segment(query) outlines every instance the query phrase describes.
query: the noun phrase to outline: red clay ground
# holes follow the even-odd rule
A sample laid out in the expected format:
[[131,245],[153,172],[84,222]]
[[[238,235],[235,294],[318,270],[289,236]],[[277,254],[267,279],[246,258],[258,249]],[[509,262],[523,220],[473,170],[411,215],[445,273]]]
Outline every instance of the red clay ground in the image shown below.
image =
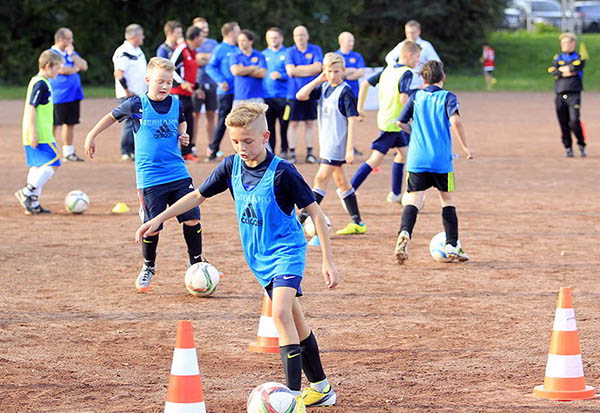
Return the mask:
[[[429,257],[428,240],[442,229],[438,198],[432,191],[417,224],[408,264],[398,267],[392,256],[401,207],[386,203],[391,159],[358,190],[360,206],[369,229],[367,235],[333,239],[334,255],[343,283],[329,292],[320,277],[320,251],[309,249],[303,304],[318,338],[326,370],[338,393],[339,404],[326,412],[567,412],[600,411],[600,401],[558,403],[532,398],[533,386],[542,384],[558,288],[572,285],[588,384],[600,386],[600,347],[598,267],[600,260],[594,246],[599,241],[600,119],[587,116],[587,129],[591,139],[588,159],[564,159],[550,94],[500,93],[464,93],[459,95],[466,131],[478,158],[467,162],[462,154],[457,163],[457,202],[462,244],[473,260],[465,265],[438,264]],[[44,189],[43,204],[56,212],[46,217],[25,217],[13,194],[27,176],[19,139],[23,102],[0,102],[0,227],[4,241],[0,245],[0,412],[160,412],[164,406],[177,320],[190,318],[193,322],[208,412],[243,412],[250,389],[263,382],[284,379],[278,356],[248,353],[247,344],[256,337],[262,292],[243,261],[231,199],[227,193],[208,201],[202,209],[205,254],[226,275],[214,296],[205,300],[190,296],[182,285],[187,256],[179,225],[169,222],[159,241],[158,272],[151,295],[136,294],[132,285],[140,266],[140,248],[132,240],[138,224],[133,165],[119,161],[117,125],[99,138],[97,160],[65,165]],[[83,106],[83,124],[77,127],[77,148],[82,155],[82,140],[90,126],[115,104],[110,100],[87,100]],[[67,214],[61,206],[66,192],[83,189],[91,198],[91,209],[80,217]],[[323,204],[336,229],[348,221],[332,187]],[[360,128],[358,147],[366,153],[376,130],[373,113]],[[215,165],[189,165],[196,184],[200,184]],[[108,213],[116,201],[127,201],[133,212],[119,217]],[[600,94],[584,94],[585,115],[600,105]],[[298,165],[310,183],[317,167]],[[358,163],[347,168],[349,175],[358,167]],[[223,150],[232,153],[228,141]]]

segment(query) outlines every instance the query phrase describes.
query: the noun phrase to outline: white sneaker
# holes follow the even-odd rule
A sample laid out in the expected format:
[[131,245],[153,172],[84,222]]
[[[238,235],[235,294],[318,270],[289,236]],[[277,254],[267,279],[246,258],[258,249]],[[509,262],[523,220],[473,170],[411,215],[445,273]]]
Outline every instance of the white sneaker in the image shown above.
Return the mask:
[[389,203],[396,203],[401,204],[402,202],[402,194],[399,194],[397,195],[390,191],[387,196],[386,201]]
[[464,262],[469,260],[469,259],[468,255],[464,252],[460,246],[453,247],[452,245],[448,244],[446,244],[445,248],[446,256],[453,261]]
[[135,282],[136,289],[140,292],[147,292],[150,288],[150,284],[155,273],[155,267],[150,267],[144,264]]

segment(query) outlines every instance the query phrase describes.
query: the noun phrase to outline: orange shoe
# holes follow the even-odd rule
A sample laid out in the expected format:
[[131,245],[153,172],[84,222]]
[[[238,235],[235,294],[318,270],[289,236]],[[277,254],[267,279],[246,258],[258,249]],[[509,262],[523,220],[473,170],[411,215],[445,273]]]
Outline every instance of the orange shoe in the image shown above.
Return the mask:
[[202,162],[202,160],[194,155],[193,153],[189,153],[191,154],[184,155],[183,158],[186,162],[191,162],[198,163]]

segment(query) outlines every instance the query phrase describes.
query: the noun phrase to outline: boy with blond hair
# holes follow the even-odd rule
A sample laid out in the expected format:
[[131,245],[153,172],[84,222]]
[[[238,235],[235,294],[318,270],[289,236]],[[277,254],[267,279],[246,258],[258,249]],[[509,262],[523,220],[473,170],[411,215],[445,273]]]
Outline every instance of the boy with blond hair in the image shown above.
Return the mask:
[[42,207],[39,201],[43,186],[55,173],[55,167],[61,167],[60,157],[53,133],[53,102],[52,91],[49,79],[56,78],[64,61],[61,56],[47,49],[39,56],[38,63],[39,72],[31,78],[27,90],[22,127],[22,137],[27,165],[29,169],[26,185],[14,194],[25,210],[25,214],[32,215],[50,213],[51,211]]
[[[186,132],[186,121],[182,104],[176,96],[169,95],[173,82],[174,65],[168,59],[153,57],[148,64],[146,80],[148,92],[140,96],[131,97],[101,119],[86,136],[85,151],[90,158],[94,157],[96,150],[95,139],[101,132],[118,121],[132,120],[135,140],[135,165],[138,195],[143,213],[144,222],[149,221],[185,195],[194,190],[192,180],[187,170],[179,148],[179,140],[185,145],[189,145],[189,136]],[[199,208],[195,208],[178,215],[177,220],[183,224],[183,233],[187,246],[190,265],[202,261],[202,239]],[[148,291],[155,272],[155,264],[157,245],[162,226],[149,233],[142,244],[143,266],[135,282],[136,289],[140,292]]]
[[[338,274],[333,262],[328,230],[324,216],[310,189],[294,166],[266,149],[269,136],[265,114],[269,106],[261,103],[243,103],[233,109],[226,119],[229,135],[236,154],[227,157],[222,161],[198,190],[185,196],[165,211],[140,227],[136,233],[136,241],[142,242],[168,219],[201,205],[206,199],[229,189],[234,199],[242,247],[247,263],[261,285],[272,299],[272,315],[279,334],[280,351],[288,388],[297,396],[298,406],[295,412],[305,412],[304,405],[315,406],[326,406],[336,404],[336,395],[323,370],[316,338],[307,323],[301,306],[297,297],[302,295],[301,284],[306,262],[306,242],[301,227],[294,214],[294,207],[304,208],[314,221],[317,232],[320,237],[323,260],[322,272],[327,288],[334,288],[339,282]],[[300,394],[302,369],[311,384]]]
[[[342,169],[342,165],[347,162],[352,164],[354,149],[353,151],[354,123],[358,115],[352,89],[343,79],[345,68],[344,56],[336,53],[327,53],[324,58],[323,65],[323,73],[303,87],[297,92],[296,97],[299,101],[305,101],[313,98],[317,103],[318,124],[321,162],[314,180],[313,192],[319,205],[326,194],[327,184],[333,175],[337,188],[337,193],[347,213],[351,216],[352,222],[335,233],[339,235],[362,234],[366,232],[366,225],[362,222],[354,189],[348,181]],[[307,211],[302,211],[299,218],[302,224],[308,217]]]

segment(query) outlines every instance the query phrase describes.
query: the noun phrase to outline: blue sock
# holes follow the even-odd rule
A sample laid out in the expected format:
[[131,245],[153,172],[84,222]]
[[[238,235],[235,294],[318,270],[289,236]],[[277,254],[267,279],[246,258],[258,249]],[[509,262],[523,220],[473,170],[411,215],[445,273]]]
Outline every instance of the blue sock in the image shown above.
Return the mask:
[[355,173],[351,180],[351,184],[352,186],[355,190],[359,188],[359,187],[364,181],[367,177],[372,171],[372,169],[370,165],[365,162],[359,168]]
[[391,185],[391,189],[394,194],[397,195],[401,194],[402,190],[403,171],[404,167],[404,163],[399,163],[393,162],[392,168]]

